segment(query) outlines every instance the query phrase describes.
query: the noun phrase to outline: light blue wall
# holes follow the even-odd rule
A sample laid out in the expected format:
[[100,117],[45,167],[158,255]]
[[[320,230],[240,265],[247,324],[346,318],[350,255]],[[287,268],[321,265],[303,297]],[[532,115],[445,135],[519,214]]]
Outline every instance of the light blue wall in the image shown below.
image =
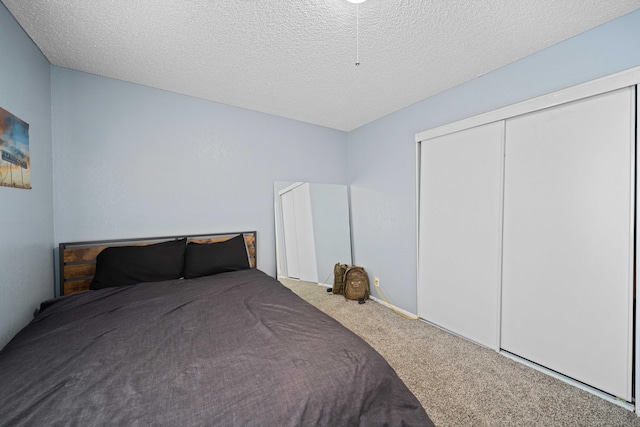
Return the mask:
[[347,184],[346,148],[347,133],[164,91],[58,67],[52,67],[53,107],[55,243],[86,240],[249,230],[258,230],[258,268],[275,276],[275,251],[273,189],[274,181],[303,181]]
[[0,50],[2,57],[0,64],[0,106],[29,124],[29,147],[31,162],[31,191],[0,186],[0,348],[17,332],[31,320],[33,311],[38,307],[40,302],[53,296],[53,239],[51,133],[51,88],[49,63],[17,23],[4,6],[0,2]]
[[348,190],[346,186],[338,185],[325,185],[312,183],[310,187],[311,195],[311,205],[318,270],[318,282],[332,285],[334,279],[333,275],[334,265],[339,262],[351,265],[351,254],[349,212]]
[[349,181],[351,186],[352,222],[355,263],[366,268],[371,279],[379,277],[382,290],[394,305],[415,313],[417,285],[416,225],[416,146],[414,139],[416,133],[517,102],[640,65],[640,11],[636,11],[490,73],[458,86],[350,132],[348,137]]
[[365,266],[371,277],[379,277],[390,302],[410,311],[416,312],[416,261],[415,133],[640,64],[640,10],[371,123],[348,134],[342,132],[57,67],[52,67],[4,7],[0,4],[0,45],[4,60],[0,62],[0,105],[30,124],[30,146],[32,162],[32,190],[0,189],[0,206],[3,210],[0,232],[0,347],[28,320],[40,301],[52,296],[52,247],[63,241],[252,229],[259,230],[259,268],[275,275],[273,208],[273,180],[351,184],[354,263]]

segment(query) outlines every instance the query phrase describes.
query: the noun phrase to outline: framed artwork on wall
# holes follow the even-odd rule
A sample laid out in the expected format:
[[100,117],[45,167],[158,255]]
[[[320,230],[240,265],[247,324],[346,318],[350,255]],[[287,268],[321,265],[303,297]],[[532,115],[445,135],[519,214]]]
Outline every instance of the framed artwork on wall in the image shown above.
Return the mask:
[[29,124],[20,119],[4,109],[0,108],[0,186],[11,187],[25,189],[31,189],[30,170],[29,137]]

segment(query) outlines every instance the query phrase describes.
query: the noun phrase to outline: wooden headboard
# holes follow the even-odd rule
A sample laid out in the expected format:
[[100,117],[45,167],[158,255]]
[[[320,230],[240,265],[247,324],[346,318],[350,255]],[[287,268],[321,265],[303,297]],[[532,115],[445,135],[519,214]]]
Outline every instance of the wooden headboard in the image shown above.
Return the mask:
[[249,232],[242,232],[173,236],[112,240],[60,243],[59,248],[60,286],[60,295],[67,295],[75,292],[88,290],[95,273],[96,263],[96,258],[101,251],[108,247],[127,246],[139,246],[186,238],[187,242],[202,243],[212,243],[224,241],[243,233],[249,256],[251,268],[255,268],[257,264],[256,243],[256,231]]

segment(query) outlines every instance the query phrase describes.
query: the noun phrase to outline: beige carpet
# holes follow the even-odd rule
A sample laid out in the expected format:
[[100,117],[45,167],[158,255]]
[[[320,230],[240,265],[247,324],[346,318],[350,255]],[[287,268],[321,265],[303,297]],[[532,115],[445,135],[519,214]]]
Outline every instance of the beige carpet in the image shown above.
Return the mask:
[[423,322],[405,319],[384,306],[371,300],[361,306],[355,301],[346,301],[343,297],[326,292],[326,288],[311,283],[282,279],[282,283],[311,304],[333,317],[360,336],[383,355],[419,400],[437,426],[640,426],[640,419],[632,412],[522,364]]

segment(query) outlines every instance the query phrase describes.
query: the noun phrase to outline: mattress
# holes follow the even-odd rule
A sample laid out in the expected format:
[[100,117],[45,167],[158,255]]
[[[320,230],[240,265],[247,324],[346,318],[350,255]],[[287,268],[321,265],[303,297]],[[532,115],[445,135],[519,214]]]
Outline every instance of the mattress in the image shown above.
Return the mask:
[[362,339],[267,275],[254,268],[193,279],[170,280],[82,292],[44,302],[34,320],[13,338],[0,353],[0,424],[9,426],[30,425],[61,425],[280,426],[322,425],[331,426],[433,426],[423,408],[385,360]]

